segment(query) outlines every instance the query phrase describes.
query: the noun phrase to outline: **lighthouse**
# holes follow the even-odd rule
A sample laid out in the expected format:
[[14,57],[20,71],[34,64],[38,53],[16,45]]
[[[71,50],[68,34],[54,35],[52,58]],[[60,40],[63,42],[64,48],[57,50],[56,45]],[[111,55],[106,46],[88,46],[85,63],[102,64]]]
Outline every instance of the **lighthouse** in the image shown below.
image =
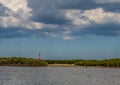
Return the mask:
[[41,59],[40,52],[38,54],[38,59],[40,60]]

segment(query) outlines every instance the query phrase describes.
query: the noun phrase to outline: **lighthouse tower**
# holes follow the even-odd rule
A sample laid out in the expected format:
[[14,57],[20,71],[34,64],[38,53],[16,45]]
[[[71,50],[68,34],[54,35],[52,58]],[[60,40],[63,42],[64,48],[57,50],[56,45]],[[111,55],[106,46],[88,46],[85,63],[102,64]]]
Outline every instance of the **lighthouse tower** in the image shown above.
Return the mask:
[[38,59],[41,60],[41,56],[39,51],[38,55]]

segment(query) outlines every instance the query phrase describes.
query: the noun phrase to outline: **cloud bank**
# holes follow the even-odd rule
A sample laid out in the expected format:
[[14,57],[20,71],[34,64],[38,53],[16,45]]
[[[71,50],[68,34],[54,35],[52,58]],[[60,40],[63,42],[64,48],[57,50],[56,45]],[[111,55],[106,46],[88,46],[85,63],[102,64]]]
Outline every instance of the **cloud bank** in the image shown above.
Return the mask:
[[69,40],[76,39],[81,36],[84,35],[94,35],[101,36],[99,35],[106,36],[119,36],[120,34],[120,0],[94,0],[90,1],[86,0],[54,0],[56,1],[50,0],[44,0],[46,1],[40,0],[9,0],[0,0],[0,39],[5,38],[25,37],[31,37],[29,36],[40,37],[45,37],[60,38],[65,40]]

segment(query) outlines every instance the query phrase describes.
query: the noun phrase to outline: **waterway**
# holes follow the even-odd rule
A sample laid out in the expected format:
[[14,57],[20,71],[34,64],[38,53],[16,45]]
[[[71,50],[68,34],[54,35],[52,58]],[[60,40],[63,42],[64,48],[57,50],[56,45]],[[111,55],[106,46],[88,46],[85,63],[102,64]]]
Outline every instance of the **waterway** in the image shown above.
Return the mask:
[[0,69],[0,85],[120,85],[120,68],[104,68],[86,67],[15,67],[1,66]]

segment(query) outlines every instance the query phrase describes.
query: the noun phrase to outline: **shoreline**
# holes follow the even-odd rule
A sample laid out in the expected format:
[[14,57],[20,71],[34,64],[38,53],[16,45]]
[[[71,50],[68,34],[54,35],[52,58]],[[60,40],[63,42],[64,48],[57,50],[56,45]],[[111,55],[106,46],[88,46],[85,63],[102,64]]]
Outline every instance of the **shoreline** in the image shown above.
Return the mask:
[[75,65],[73,64],[48,64],[47,68],[48,67],[75,67]]
[[78,67],[91,68],[120,68],[120,67],[111,67],[99,66],[79,66],[72,64],[48,64],[47,68],[48,67]]
[[85,68],[119,68],[120,70],[120,67],[112,67],[98,66],[79,66],[72,64],[49,64],[46,66],[26,66],[12,65],[0,65],[0,67],[7,67],[5,66],[10,67],[72,67]]

